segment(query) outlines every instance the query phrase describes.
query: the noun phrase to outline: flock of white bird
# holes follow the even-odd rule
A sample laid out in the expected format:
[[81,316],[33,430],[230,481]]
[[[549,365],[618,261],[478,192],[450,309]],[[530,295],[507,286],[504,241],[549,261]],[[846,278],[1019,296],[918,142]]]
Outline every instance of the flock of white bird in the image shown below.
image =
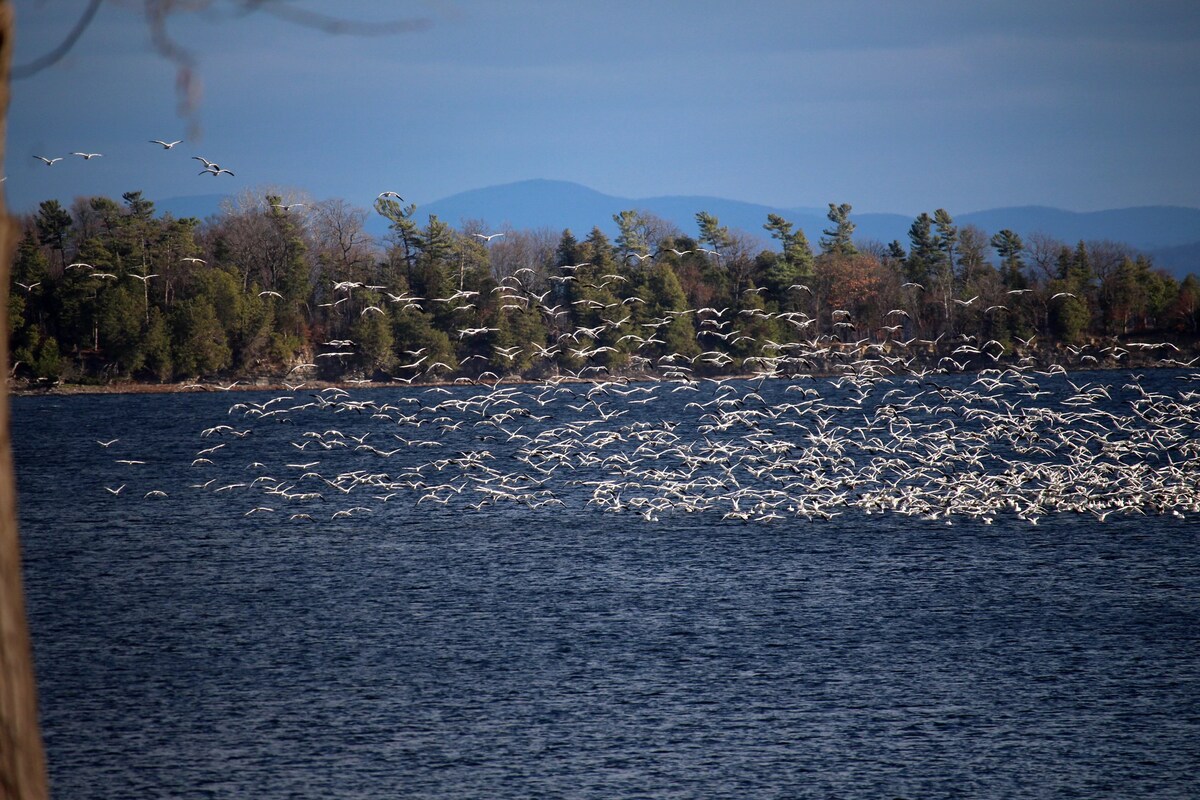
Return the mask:
[[[1019,363],[966,373],[904,368],[903,360],[880,353],[875,357],[811,342],[783,346],[750,378],[697,379],[685,363],[669,364],[655,377],[582,380],[560,376],[540,383],[473,382],[469,385],[390,387],[353,395],[344,388],[307,389],[301,384],[264,401],[246,399],[229,406],[227,419],[200,431],[189,491],[209,492],[238,503],[246,516],[276,515],[298,523],[383,515],[395,502],[461,514],[499,509],[552,509],[631,514],[652,522],[667,514],[700,514],[759,523],[828,519],[843,513],[907,515],[947,524],[969,519],[989,523],[1009,515],[1032,524],[1054,514],[1088,515],[1102,522],[1116,514],[1192,516],[1200,511],[1200,375],[1166,358],[1149,389],[1143,375],[1114,370],[1080,373]],[[788,367],[819,356],[832,367],[825,377],[801,376]],[[120,459],[121,469],[154,470],[152,457]],[[157,488],[143,495],[147,500],[169,496]]]
[[[217,176],[224,175],[235,176],[235,173],[201,156],[193,156],[192,159],[203,163],[205,168],[197,174]],[[65,156],[51,157],[40,155],[34,155],[33,158],[40,161],[48,167],[52,167],[56,164],[65,160]],[[165,150],[172,150],[184,140],[167,141],[159,139],[152,139],[148,143],[158,145]],[[76,151],[69,154],[87,161],[97,158],[103,157],[104,153]]]

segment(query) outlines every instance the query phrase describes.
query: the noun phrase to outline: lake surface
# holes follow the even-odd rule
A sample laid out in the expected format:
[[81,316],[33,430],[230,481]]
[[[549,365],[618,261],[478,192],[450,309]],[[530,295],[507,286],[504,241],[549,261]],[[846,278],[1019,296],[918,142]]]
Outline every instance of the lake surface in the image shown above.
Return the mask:
[[[580,797],[1057,797],[1190,798],[1200,794],[1200,518],[1173,505],[1096,513],[1053,510],[1075,497],[1053,474],[989,512],[982,489],[1015,458],[1052,470],[1062,447],[1113,466],[1090,473],[1063,466],[1089,497],[1102,498],[1096,474],[1128,493],[1133,479],[1183,498],[1199,492],[1186,373],[1161,371],[1134,381],[1125,373],[1070,377],[1110,387],[1096,407],[1125,418],[1146,391],[1184,408],[1159,421],[1163,451],[1118,452],[1140,434],[1119,428],[1096,447],[1042,426],[1031,453],[1016,438],[979,455],[988,420],[967,411],[972,375],[947,378],[938,394],[950,409],[907,410],[923,443],[950,417],[958,450],[935,450],[948,475],[912,471],[922,452],[871,453],[868,436],[834,431],[841,422],[879,432],[903,382],[875,385],[866,403],[853,404],[855,388],[811,381],[827,416],[729,418],[745,408],[779,409],[800,396],[779,382],[660,387],[653,403],[630,405],[641,395],[590,397],[578,386],[548,400],[533,387],[376,390],[340,395],[245,393],[13,398],[13,421],[28,599],[52,789],[56,797]],[[1077,391],[1046,375],[1044,399],[998,388],[990,396],[1068,413]],[[962,502],[913,513],[866,513],[891,494],[916,504],[965,485]],[[893,487],[891,469],[910,477]]]

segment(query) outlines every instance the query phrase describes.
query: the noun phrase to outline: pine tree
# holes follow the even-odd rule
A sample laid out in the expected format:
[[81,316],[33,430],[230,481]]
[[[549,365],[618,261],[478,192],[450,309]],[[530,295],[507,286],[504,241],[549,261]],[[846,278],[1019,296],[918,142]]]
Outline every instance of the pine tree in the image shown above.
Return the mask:
[[69,212],[62,208],[58,200],[49,200],[41,202],[35,222],[41,243],[49,246],[59,254],[60,268],[66,268],[65,249],[70,236],[73,221]]
[[230,366],[232,356],[225,333],[212,303],[201,297],[181,300],[172,310],[171,319],[173,351],[172,360],[179,374],[195,376],[217,374]]
[[1016,233],[1008,229],[1003,229],[991,238],[990,243],[997,253],[1001,260],[1001,268],[1002,276],[1005,286],[1010,289],[1021,289],[1026,288],[1028,284],[1023,272],[1024,266],[1023,255],[1025,247],[1021,237]]
[[793,230],[793,224],[777,214],[770,213],[763,227],[771,233],[772,237],[781,243],[782,252],[764,271],[764,283],[781,306],[791,310],[789,288],[795,284],[812,278],[814,261],[812,252],[802,229]]
[[411,282],[412,269],[423,246],[421,232],[412,218],[417,208],[414,203],[404,207],[398,201],[385,197],[376,199],[374,206],[377,213],[389,220],[390,237],[394,248],[399,250],[400,259],[403,265],[406,277]]
[[950,215],[945,209],[937,209],[934,214],[933,222],[936,229],[933,242],[937,255],[937,262],[938,270],[953,276],[956,266],[955,254],[958,243],[959,232]]
[[907,280],[924,285],[928,284],[934,271],[938,256],[938,248],[932,232],[933,220],[928,213],[922,212],[911,225],[909,231],[910,248],[905,263]]
[[820,245],[824,254],[843,256],[853,256],[858,252],[852,240],[852,236],[856,226],[849,218],[852,207],[848,202],[838,205],[830,203],[827,217],[834,227],[822,230],[825,237],[820,240]]
[[699,229],[699,241],[704,244],[708,244],[710,248],[721,254],[732,242],[728,228],[720,225],[718,218],[704,211],[695,214]]
[[644,227],[644,218],[637,210],[626,210],[613,215],[613,220],[617,224],[619,233],[615,243],[621,261],[625,262],[632,254],[645,255],[649,253],[650,243],[646,241],[643,231]]

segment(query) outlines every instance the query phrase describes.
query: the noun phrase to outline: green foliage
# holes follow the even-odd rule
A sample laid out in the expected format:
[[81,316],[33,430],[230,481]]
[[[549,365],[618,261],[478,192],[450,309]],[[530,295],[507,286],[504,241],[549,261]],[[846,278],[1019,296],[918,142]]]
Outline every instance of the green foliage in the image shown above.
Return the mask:
[[158,307],[151,309],[145,332],[142,348],[144,369],[159,382],[171,379],[173,373],[173,364],[171,354],[171,341],[166,317]]
[[412,218],[417,208],[415,204],[404,207],[396,200],[387,197],[377,199],[374,206],[377,213],[389,220],[389,227],[393,249],[398,251],[399,258],[406,272],[411,268],[423,246],[423,242],[420,230]]
[[394,340],[391,321],[386,313],[368,312],[361,314],[351,328],[351,336],[356,345],[355,363],[365,374],[372,375],[378,370],[386,371],[395,363]]
[[628,259],[631,254],[644,255],[648,253],[651,243],[646,238],[644,215],[635,210],[626,210],[613,215],[613,220],[617,224],[619,231],[615,244],[622,261]]
[[202,296],[183,300],[176,304],[171,315],[172,338],[173,344],[172,361],[178,375],[212,375],[219,374],[231,365],[232,355],[225,332],[212,304],[207,298]]
[[906,276],[908,280],[923,284],[928,283],[938,258],[938,248],[932,232],[933,219],[923,211],[913,222],[909,230],[910,247],[905,263]]
[[61,378],[66,366],[57,341],[52,337],[44,337],[35,347],[30,355],[30,368],[33,376],[38,379],[45,380],[56,380]]
[[[494,247],[433,217],[420,229],[412,219],[416,209],[382,197],[374,207],[392,226],[388,244],[376,250],[362,234],[359,212],[340,201],[323,201],[313,213],[285,211],[278,195],[250,199],[206,223],[155,216],[154,203],[130,191],[118,202],[98,197],[74,204],[73,214],[51,200],[25,219],[8,289],[9,341],[19,377],[101,382],[117,377],[157,380],[223,374],[284,376],[293,365],[339,349],[354,354],[320,360],[320,377],[336,381],[356,374],[427,380],[486,374],[537,376],[553,369],[606,368],[612,375],[635,366],[693,363],[697,375],[755,369],[762,356],[792,342],[860,342],[902,349],[904,340],[981,341],[1037,338],[1037,346],[1095,343],[1100,336],[1165,331],[1194,336],[1200,333],[1200,284],[1195,276],[1179,283],[1143,257],[1126,258],[1087,243],[1028,251],[1011,229],[989,236],[970,226],[959,228],[944,210],[918,216],[909,228],[909,251],[898,242],[856,250],[849,204],[831,205],[820,256],[815,258],[803,231],[774,213],[762,225],[779,247],[756,253],[706,211],[697,213],[698,236],[686,236],[655,216],[630,209],[613,216],[620,233],[613,242],[597,226],[581,242],[568,229],[555,241],[517,233]],[[519,235],[527,236],[521,249],[508,246]]]
[[[394,346],[398,352],[398,359],[403,363],[408,363],[417,358],[417,352],[425,359],[424,365],[430,365],[438,362],[446,364],[453,370],[458,368],[458,360],[455,353],[455,348],[446,332],[435,327],[431,315],[416,311],[406,311],[396,316],[393,325],[393,336]],[[400,377],[411,377],[409,372]]]
[[1023,254],[1025,250],[1025,246],[1020,236],[1009,229],[1003,229],[992,237],[990,241],[991,245],[996,251],[1001,260],[1001,271],[1005,285],[1010,289],[1017,290],[1027,288],[1028,284],[1023,272],[1024,268]]
[[852,238],[856,225],[849,218],[852,207],[848,202],[839,205],[830,203],[827,217],[832,224],[831,228],[823,230],[824,237],[819,241],[824,255],[851,256],[858,254]]
[[69,212],[63,209],[57,200],[46,200],[39,205],[39,210],[36,220],[36,226],[41,243],[48,245],[59,252],[60,266],[65,266],[64,252],[73,222]]
[[140,370],[145,362],[145,332],[143,328],[143,300],[141,290],[127,285],[119,285],[111,290],[104,293],[100,302],[97,324],[100,349],[104,358],[115,367],[116,372],[121,375],[129,375]]
[[1061,341],[1070,344],[1078,344],[1083,341],[1090,322],[1090,312],[1084,300],[1068,291],[1068,281],[1059,281],[1049,285],[1057,299],[1052,299],[1049,314],[1052,335]]
[[699,229],[699,241],[719,253],[724,251],[732,242],[728,228],[719,224],[719,220],[714,216],[706,212],[700,212],[695,215]]
[[937,209],[934,214],[933,223],[936,229],[933,239],[936,256],[934,262],[934,271],[943,280],[951,280],[955,267],[955,254],[958,243],[959,232],[950,215],[945,209]]
[[597,274],[602,274],[616,269],[617,263],[615,250],[608,238],[599,227],[594,227],[585,241],[581,245],[580,254],[589,264],[591,270]]
[[782,251],[778,257],[771,259],[762,265],[763,281],[772,296],[781,306],[790,310],[795,297],[789,290],[793,285],[809,280],[813,277],[814,256],[803,230],[798,229],[793,232],[793,224],[776,214],[768,214],[768,222],[762,227],[771,233],[772,238],[780,242]]

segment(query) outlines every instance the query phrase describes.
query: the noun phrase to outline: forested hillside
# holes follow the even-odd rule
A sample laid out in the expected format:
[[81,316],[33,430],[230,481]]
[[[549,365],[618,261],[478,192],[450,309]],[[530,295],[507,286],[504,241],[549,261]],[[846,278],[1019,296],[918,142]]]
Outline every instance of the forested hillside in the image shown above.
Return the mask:
[[[25,220],[12,274],[8,309],[14,382],[69,382],[245,380],[412,381],[650,372],[705,375],[823,370],[828,356],[866,353],[947,370],[979,368],[1030,356],[1087,367],[1180,358],[1193,349],[1200,320],[1200,282],[1194,275],[1178,281],[1135,252],[1108,242],[1065,242],[959,225],[943,210],[914,219],[906,242],[884,244],[856,242],[850,205],[833,205],[815,245],[790,222],[772,213],[762,224],[778,247],[759,251],[753,237],[730,230],[701,210],[691,232],[645,212],[627,210],[614,217],[620,234],[612,241],[597,227],[588,232],[536,230],[485,231],[468,222],[460,231],[434,217],[422,228],[413,219],[416,207],[382,195],[370,212],[339,200],[285,204],[279,196],[245,197],[206,222],[160,215],[140,192],[129,192],[119,202],[103,197],[77,200],[69,209],[51,199]],[[371,212],[388,219],[390,234],[374,241],[363,227]]]

